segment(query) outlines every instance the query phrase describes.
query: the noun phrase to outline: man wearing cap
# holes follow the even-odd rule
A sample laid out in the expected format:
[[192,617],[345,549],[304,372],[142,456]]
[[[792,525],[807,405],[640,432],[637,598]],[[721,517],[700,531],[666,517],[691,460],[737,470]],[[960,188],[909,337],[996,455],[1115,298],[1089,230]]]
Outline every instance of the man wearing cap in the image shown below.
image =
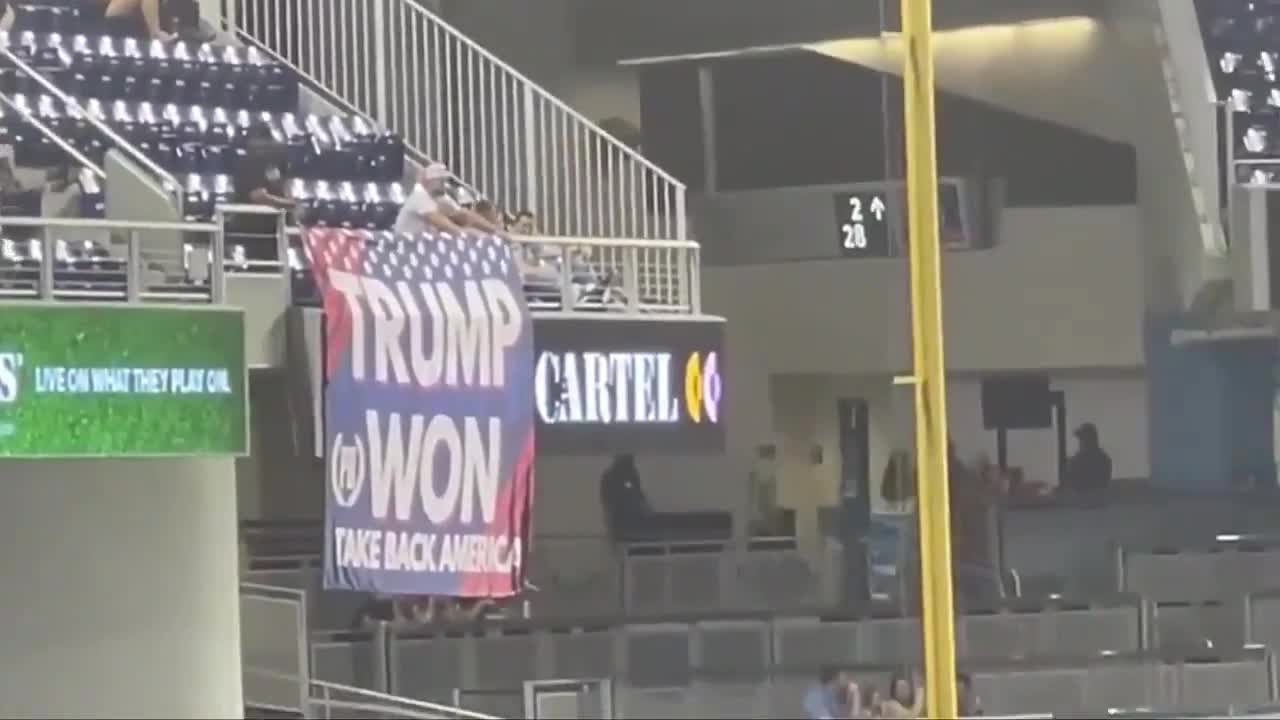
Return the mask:
[[472,210],[459,206],[446,192],[450,172],[442,163],[432,163],[422,170],[417,183],[400,210],[393,229],[398,234],[416,235],[433,231],[437,231],[458,234],[472,228],[488,234],[500,234],[503,230]]
[[1092,423],[1087,422],[1080,425],[1074,432],[1078,442],[1078,451],[1069,458],[1063,480],[1063,491],[1081,496],[1096,497],[1105,492],[1112,480],[1112,460],[1100,444],[1097,427]]

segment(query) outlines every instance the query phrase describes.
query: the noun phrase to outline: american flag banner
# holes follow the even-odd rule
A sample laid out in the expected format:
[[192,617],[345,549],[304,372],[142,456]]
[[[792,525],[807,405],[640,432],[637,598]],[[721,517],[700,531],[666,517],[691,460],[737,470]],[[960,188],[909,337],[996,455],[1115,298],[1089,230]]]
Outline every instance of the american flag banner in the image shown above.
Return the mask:
[[325,319],[325,430],[326,456],[325,587],[388,594],[471,597],[506,597],[522,590],[533,487],[534,446],[532,326],[512,248],[499,237],[376,234],[332,228],[305,229],[305,249],[323,300]]

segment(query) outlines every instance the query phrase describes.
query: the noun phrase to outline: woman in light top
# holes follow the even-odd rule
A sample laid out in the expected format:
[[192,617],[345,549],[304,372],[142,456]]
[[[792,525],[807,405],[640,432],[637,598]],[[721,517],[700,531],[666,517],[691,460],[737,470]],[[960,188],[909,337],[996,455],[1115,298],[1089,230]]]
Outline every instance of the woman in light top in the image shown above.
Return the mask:
[[911,718],[920,718],[923,711],[924,701],[923,691],[916,679],[914,673],[907,673],[895,672],[891,679],[889,687],[889,697],[881,705],[881,717],[902,719]]

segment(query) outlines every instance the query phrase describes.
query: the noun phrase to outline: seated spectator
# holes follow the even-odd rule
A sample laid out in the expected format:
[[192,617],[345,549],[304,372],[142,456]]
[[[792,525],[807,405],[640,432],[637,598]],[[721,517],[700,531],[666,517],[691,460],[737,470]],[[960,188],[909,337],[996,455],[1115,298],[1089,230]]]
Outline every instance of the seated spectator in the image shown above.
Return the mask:
[[835,720],[839,718],[854,718],[861,717],[861,705],[858,688],[843,672],[831,667],[825,667],[820,671],[818,684],[806,692],[803,702],[803,709],[807,718],[814,720]]
[[394,233],[416,235],[433,231],[445,232],[453,235],[465,233],[469,228],[490,234],[503,234],[503,229],[474,210],[464,208],[447,195],[447,183],[451,175],[448,169],[441,163],[432,163],[422,170],[417,183],[400,210],[394,226]]
[[867,687],[861,692],[862,700],[862,717],[869,718],[877,718],[881,717],[881,709],[884,699],[878,688],[872,685]]
[[536,219],[535,215],[531,210],[523,209],[516,214],[514,222],[510,230],[514,233],[521,235],[533,235],[536,231]]
[[1108,453],[1101,447],[1097,427],[1092,422],[1085,422],[1074,431],[1078,442],[1077,452],[1068,459],[1063,479],[1062,492],[1090,498],[1098,498],[1106,492],[1112,481],[1112,461]]
[[902,719],[917,718],[922,716],[924,705],[924,698],[923,689],[914,673],[908,673],[895,672],[891,678],[889,689],[889,697],[880,706],[881,717]]
[[505,228],[506,224],[502,212],[488,199],[482,198],[476,202],[473,209],[479,215],[494,226],[500,228]]
[[382,623],[388,623],[393,624],[400,620],[400,615],[396,600],[390,596],[376,595],[370,595],[366,602],[358,609],[354,624],[354,629],[370,629]]
[[993,543],[993,526],[996,495],[986,481],[960,458],[953,443],[948,441],[948,454],[950,513],[954,591],[956,604],[959,610],[997,607],[1004,596],[1003,586],[997,569]]
[[634,457],[628,453],[616,457],[601,477],[600,496],[607,526],[615,540],[625,541],[646,534],[653,512],[641,484]]
[[474,623],[483,619],[488,610],[494,606],[494,600],[487,598],[441,598],[444,609],[444,620],[449,623],[464,624]]
[[[246,154],[237,162],[234,183],[235,203],[265,206],[288,211],[296,206],[295,201],[286,195],[283,173],[284,161],[284,148],[276,141],[271,129],[266,123],[252,125],[246,132],[247,142]],[[277,214],[232,214],[228,219],[228,252],[234,253],[243,248],[244,260],[267,261],[278,259],[277,233],[281,219]]]
[[655,511],[651,506],[643,489],[633,454],[624,454],[616,457],[601,476],[600,497],[606,526],[614,542],[656,542],[721,541],[731,537],[733,528],[732,513],[717,510],[665,512]]

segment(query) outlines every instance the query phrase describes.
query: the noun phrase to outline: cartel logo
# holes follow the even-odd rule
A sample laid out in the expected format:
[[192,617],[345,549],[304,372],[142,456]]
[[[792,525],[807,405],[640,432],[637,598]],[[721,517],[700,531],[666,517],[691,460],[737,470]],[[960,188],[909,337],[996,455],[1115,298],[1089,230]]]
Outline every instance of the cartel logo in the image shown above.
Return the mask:
[[717,353],[713,351],[705,353],[695,352],[690,355],[685,368],[685,400],[688,416],[693,423],[701,423],[705,421],[712,424],[719,423],[719,408],[723,393],[722,382],[719,371],[719,359]]

